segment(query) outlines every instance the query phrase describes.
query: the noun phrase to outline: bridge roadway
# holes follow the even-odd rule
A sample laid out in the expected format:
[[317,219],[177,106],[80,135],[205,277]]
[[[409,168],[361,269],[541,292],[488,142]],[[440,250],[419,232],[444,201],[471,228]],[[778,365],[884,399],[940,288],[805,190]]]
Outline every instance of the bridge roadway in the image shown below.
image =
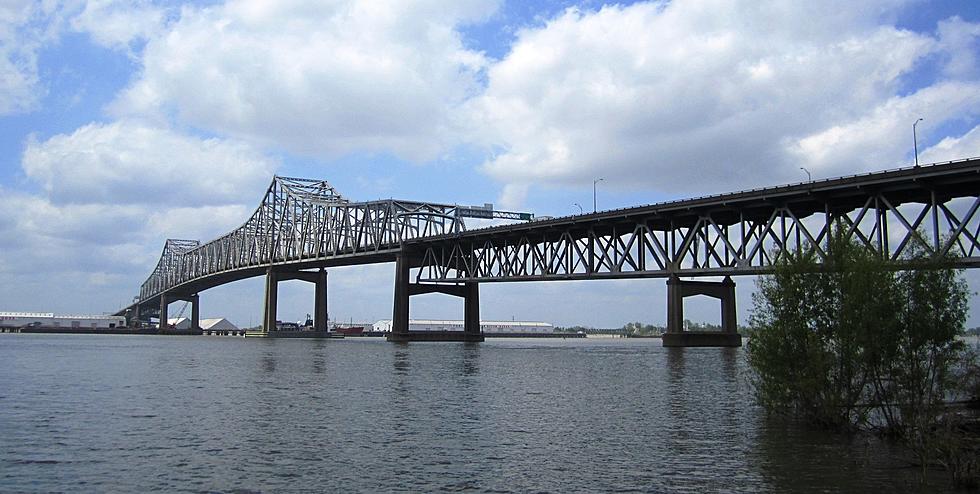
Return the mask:
[[[303,279],[317,284],[316,327],[326,327],[326,267],[387,262],[396,262],[392,340],[459,339],[479,341],[479,283],[492,282],[630,278],[667,278],[668,293],[666,345],[737,345],[741,341],[735,331],[734,275],[767,274],[781,257],[797,249],[813,249],[822,260],[833,228],[879,254],[899,261],[913,249],[924,248],[932,254],[954,256],[959,267],[972,268],[980,266],[980,157],[957,161],[778,186],[595,213],[470,230],[465,230],[457,207],[400,201],[351,203],[342,198],[325,182],[276,178],[260,208],[244,226],[229,235],[237,246],[192,243],[165,250],[160,263],[145,284],[138,301],[118,313],[141,319],[175,300],[192,300],[196,314],[198,293],[214,286],[263,274],[267,276],[264,328],[275,327],[276,283],[285,279]],[[464,298],[466,330],[461,334],[411,334],[407,327],[410,296],[434,291]],[[721,300],[723,335],[683,333],[683,298],[700,293]],[[725,277],[721,282],[680,280],[705,276]]]

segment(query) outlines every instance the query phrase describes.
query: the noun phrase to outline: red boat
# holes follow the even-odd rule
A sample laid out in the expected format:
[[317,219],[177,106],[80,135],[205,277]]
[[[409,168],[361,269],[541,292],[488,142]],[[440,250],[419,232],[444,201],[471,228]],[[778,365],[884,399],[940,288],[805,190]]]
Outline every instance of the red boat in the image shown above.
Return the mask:
[[364,330],[364,326],[338,326],[333,328],[333,331],[345,335],[358,335],[362,334]]

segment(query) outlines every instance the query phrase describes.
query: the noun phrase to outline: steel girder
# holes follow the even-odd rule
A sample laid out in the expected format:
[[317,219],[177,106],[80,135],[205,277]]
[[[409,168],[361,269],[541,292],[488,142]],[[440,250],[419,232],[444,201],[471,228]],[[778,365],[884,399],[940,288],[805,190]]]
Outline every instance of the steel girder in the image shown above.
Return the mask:
[[391,200],[352,202],[344,198],[327,181],[275,176],[262,202],[249,219],[238,228],[212,241],[202,244],[195,240],[167,240],[157,266],[141,287],[139,301],[145,301],[182,284],[223,273],[270,265],[370,253],[397,248],[402,242],[421,237],[462,232],[465,227],[455,210],[456,206],[407,201]]
[[770,273],[781,258],[800,249],[813,249],[820,260],[824,260],[833,227],[880,256],[899,261],[917,244],[936,256],[952,256],[959,267],[980,267],[980,159],[955,162],[743,192],[574,217],[514,227],[479,230],[417,242],[421,259],[415,282],[526,281],[677,276],[715,276]]

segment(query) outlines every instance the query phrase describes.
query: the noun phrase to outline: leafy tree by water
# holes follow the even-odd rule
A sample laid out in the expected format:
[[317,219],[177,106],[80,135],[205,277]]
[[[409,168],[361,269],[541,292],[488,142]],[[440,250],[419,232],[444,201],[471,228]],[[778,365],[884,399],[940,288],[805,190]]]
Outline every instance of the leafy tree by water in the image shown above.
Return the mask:
[[816,248],[792,253],[779,263],[774,275],[760,278],[750,323],[754,332],[747,345],[749,360],[756,373],[755,383],[759,400],[770,411],[795,415],[814,423],[835,428],[849,428],[864,421],[868,409],[862,405],[869,378],[863,365],[867,340],[877,338],[876,333],[886,331],[881,324],[890,325],[895,308],[895,297],[887,281],[890,275],[878,257],[836,235],[826,248],[827,262],[821,265]]
[[964,342],[956,337],[963,334],[968,304],[968,290],[966,284],[957,271],[949,268],[946,260],[929,258],[927,250],[920,246],[915,249],[909,259],[912,269],[896,272],[895,281],[899,294],[900,308],[896,316],[898,323],[890,341],[883,342],[891,355],[892,359],[873,363],[881,366],[875,384],[875,402],[879,406],[885,421],[886,431],[901,436],[912,442],[918,452],[931,449],[929,432],[943,411],[945,401],[957,385],[954,372],[968,356]]
[[649,324],[645,324],[641,322],[629,322],[624,325],[621,330],[625,334],[629,336],[646,336],[659,335],[664,332],[665,328]]
[[934,259],[923,243],[910,249],[903,265],[892,264],[857,243],[847,240],[838,230],[826,246],[827,262],[819,263],[816,248],[794,252],[780,261],[775,274],[760,279],[750,323],[754,332],[747,345],[749,361],[754,370],[758,400],[771,412],[793,414],[816,424],[845,429],[870,426],[898,436],[919,449],[928,449],[928,430],[937,422],[944,400],[954,388],[953,369],[964,360],[963,345],[956,338],[963,330],[967,306],[967,289],[958,272],[950,268],[949,259]]

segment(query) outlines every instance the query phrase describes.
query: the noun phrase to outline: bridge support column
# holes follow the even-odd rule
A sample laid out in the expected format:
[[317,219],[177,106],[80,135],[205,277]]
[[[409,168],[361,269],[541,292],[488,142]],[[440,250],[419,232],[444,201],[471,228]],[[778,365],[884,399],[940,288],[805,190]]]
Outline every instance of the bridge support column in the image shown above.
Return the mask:
[[464,332],[473,337],[478,337],[481,341],[483,340],[480,322],[479,284],[475,282],[467,282],[464,286],[465,295],[464,296]]
[[[735,300],[735,282],[728,276],[721,282],[683,281],[673,275],[667,282],[667,330],[663,337],[663,347],[736,347],[741,346],[741,335],[737,333],[737,320]],[[683,327],[683,298],[695,295],[704,295],[721,300],[721,331],[707,332],[685,331]]]
[[262,330],[266,333],[276,330],[277,313],[278,279],[279,273],[269,267],[266,274],[266,280]]
[[[421,341],[450,341],[483,342],[484,338],[480,324],[479,301],[479,284],[471,281],[461,285],[419,284],[410,283],[411,260],[400,254],[396,260],[392,328],[387,337],[387,341],[398,342]],[[464,331],[409,331],[410,296],[427,293],[441,293],[464,298]]]
[[278,271],[269,267],[266,277],[265,302],[263,320],[263,332],[267,333],[276,330],[277,314],[278,285],[279,281],[297,280],[315,283],[314,331],[321,332],[326,332],[328,328],[327,279],[327,271],[322,268],[317,271]]
[[168,310],[169,305],[176,301],[183,301],[187,302],[191,305],[190,326],[187,331],[200,331],[200,311],[199,294],[195,293],[190,295],[170,294],[165,292],[160,295],[160,322],[159,329],[164,330],[169,330],[168,321],[169,317]]
[[196,293],[190,296],[191,310],[191,317],[190,330],[195,331],[200,331],[200,321],[199,298],[199,294]]
[[392,324],[391,334],[387,337],[389,341],[408,341],[409,333],[409,323],[410,301],[409,286],[410,266],[406,257],[402,255],[398,255],[396,261]]
[[325,269],[321,268],[317,274],[317,278],[315,282],[315,299],[314,322],[314,331],[328,331],[328,324],[327,273]]
[[168,326],[168,309],[170,301],[167,293],[163,292],[160,296],[160,303],[159,330],[166,330]]

